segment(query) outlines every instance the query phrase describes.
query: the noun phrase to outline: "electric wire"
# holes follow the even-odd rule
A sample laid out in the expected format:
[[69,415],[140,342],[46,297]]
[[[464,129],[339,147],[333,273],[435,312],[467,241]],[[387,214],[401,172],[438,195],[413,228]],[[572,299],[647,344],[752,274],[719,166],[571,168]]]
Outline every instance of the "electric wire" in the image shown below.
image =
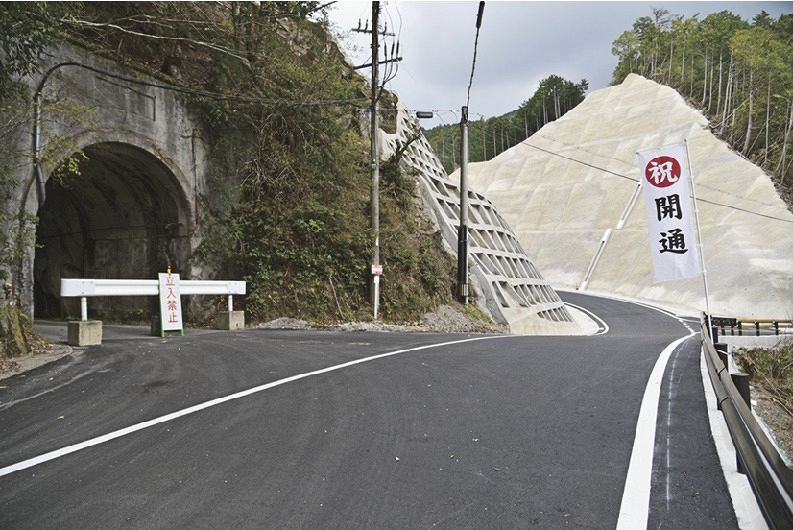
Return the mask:
[[479,35],[480,31],[483,12],[485,3],[484,1],[480,1],[478,10],[476,26],[476,30],[473,54],[472,66],[469,81],[467,92],[467,99],[466,106],[470,106],[470,93],[472,85],[474,74],[476,62],[478,43]]
[[[55,66],[76,66],[105,76],[141,86],[162,89],[195,96],[206,97],[217,100],[244,103],[292,106],[318,106],[347,105],[356,106],[355,104],[368,102],[368,98],[360,98],[352,100],[326,100],[304,101],[292,101],[281,99],[255,97],[223,94],[200,90],[164,83],[144,81],[117,74],[78,62],[66,62]],[[639,180],[575,158],[551,151],[529,143],[527,139],[516,145],[522,145],[595,169],[632,182],[639,182]],[[716,206],[724,207],[769,219],[793,224],[793,221],[743,208],[738,206],[726,204],[698,197],[696,201]],[[472,83],[476,56],[476,42],[471,76]],[[485,2],[480,2],[480,13]],[[438,113],[446,110],[433,110]],[[477,29],[477,41],[478,39],[479,27]],[[469,98],[471,84],[469,82]],[[444,125],[444,120],[438,115]],[[362,106],[358,108],[366,108]]]
[[324,106],[365,104],[369,98],[296,101],[273,98],[263,98],[219,93],[201,90],[159,82],[145,81],[121,75],[78,62],[70,61],[55,65],[52,69],[63,66],[76,66],[104,76],[141,86],[166,90],[199,97],[204,97],[216,100],[252,104],[257,104],[277,106]]
[[[581,160],[554,152],[529,143],[525,140],[516,145],[524,145],[551,155],[571,161],[612,175],[638,184],[639,179],[634,178]],[[793,224],[793,220],[785,219],[751,210],[734,205],[726,204],[711,200],[697,197],[698,202],[731,209],[745,213],[754,215],[772,220]]]

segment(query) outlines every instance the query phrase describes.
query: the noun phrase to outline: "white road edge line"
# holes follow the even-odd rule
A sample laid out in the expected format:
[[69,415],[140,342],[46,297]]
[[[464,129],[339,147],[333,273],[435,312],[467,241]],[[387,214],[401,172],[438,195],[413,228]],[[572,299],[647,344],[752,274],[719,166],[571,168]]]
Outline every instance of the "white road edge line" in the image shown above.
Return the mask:
[[740,474],[737,470],[736,453],[729,430],[721,412],[715,406],[717,399],[709,375],[704,353],[700,354],[700,369],[704,390],[711,433],[721,466],[730,494],[738,525],[741,529],[767,529],[768,527],[759,507],[754,493],[746,475]]
[[661,385],[667,362],[676,348],[686,340],[694,336],[693,332],[688,335],[675,340],[662,351],[655,364],[644,392],[636,427],[636,433],[624,489],[616,529],[621,530],[633,530],[647,528],[649,509],[656,426]]
[[593,312],[590,310],[578,305],[568,302],[564,302],[565,304],[585,313],[598,323],[600,329],[596,332],[590,336],[595,336],[607,334],[610,330],[610,329],[607,323]]
[[0,468],[0,477],[54,460],[89,447],[97,446],[150,427],[167,422],[237,399],[243,398],[269,389],[312,376],[319,375],[371,361],[404,353],[491,339],[520,337],[516,335],[498,335],[494,336],[477,337],[397,350],[355,360],[310,372],[299,374],[258,386],[222,397],[217,398],[150,420],[138,423],[80,443],[64,447],[15,464]]

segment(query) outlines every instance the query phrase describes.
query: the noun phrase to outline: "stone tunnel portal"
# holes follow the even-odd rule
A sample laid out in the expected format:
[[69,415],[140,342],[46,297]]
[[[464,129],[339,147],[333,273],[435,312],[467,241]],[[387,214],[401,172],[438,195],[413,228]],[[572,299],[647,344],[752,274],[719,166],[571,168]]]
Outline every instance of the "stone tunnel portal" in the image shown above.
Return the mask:
[[[171,170],[151,153],[130,144],[108,142],[93,144],[83,149],[84,157],[79,157],[78,172],[66,173],[53,172],[46,184],[46,199],[40,211],[36,236],[34,304],[37,318],[77,318],[80,313],[78,299],[60,299],[60,278],[80,278],[155,279],[158,272],[164,272],[168,264],[184,277],[189,253],[188,209],[184,193]],[[118,321],[146,321],[157,307],[155,297],[96,298],[89,301],[89,317]]]

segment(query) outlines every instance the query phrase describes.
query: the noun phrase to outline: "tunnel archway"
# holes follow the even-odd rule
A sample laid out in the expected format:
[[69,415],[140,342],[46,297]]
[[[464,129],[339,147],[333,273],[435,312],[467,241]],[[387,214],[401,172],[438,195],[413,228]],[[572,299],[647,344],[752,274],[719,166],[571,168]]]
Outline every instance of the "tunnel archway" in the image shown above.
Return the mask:
[[[36,236],[34,304],[37,317],[52,318],[69,318],[79,316],[79,301],[74,299],[60,299],[60,278],[153,278],[169,264],[184,277],[190,249],[187,200],[178,180],[167,166],[148,151],[127,143],[103,142],[90,145],[81,150],[84,156],[76,155],[78,172],[53,172],[46,184],[46,200],[40,209]],[[125,297],[121,298],[97,298],[90,301],[90,317],[116,321],[146,321],[156,308],[156,300],[152,297]]]

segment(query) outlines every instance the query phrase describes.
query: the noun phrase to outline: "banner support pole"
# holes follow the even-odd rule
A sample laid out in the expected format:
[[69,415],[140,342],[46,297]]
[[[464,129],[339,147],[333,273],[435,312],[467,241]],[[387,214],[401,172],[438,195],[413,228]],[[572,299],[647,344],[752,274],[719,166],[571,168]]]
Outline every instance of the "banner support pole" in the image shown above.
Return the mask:
[[692,167],[688,138],[684,138],[684,142],[688,169],[689,174],[690,190],[694,206],[695,221],[696,225],[698,243],[698,247],[701,264],[703,278],[706,310],[708,322],[708,331],[711,332],[712,327],[712,323],[709,299],[709,287],[707,277],[707,272],[705,264],[704,247],[702,236],[700,221],[698,204],[697,202],[694,181],[694,175]]

